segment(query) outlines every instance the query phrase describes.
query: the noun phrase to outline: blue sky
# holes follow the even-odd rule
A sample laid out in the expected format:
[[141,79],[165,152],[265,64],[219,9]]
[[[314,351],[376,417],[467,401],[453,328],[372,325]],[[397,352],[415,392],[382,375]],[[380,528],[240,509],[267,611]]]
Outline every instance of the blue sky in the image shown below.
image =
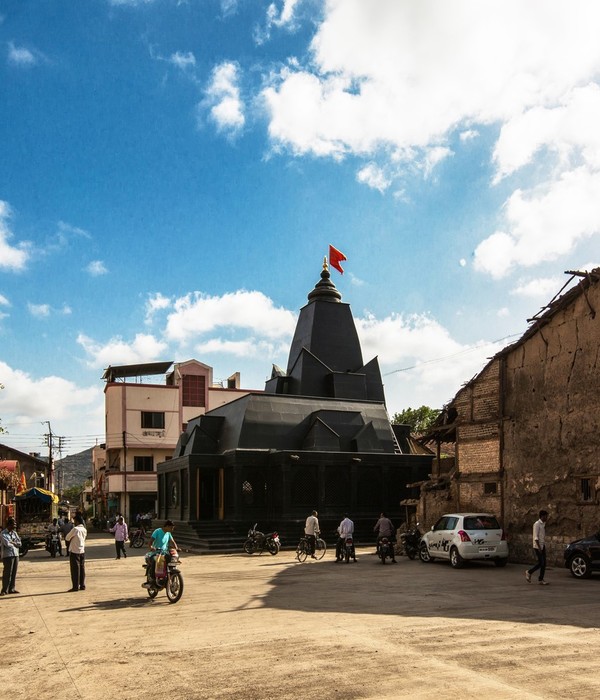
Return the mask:
[[565,282],[564,270],[597,267],[600,222],[600,8],[595,2],[528,2],[364,0],[88,0],[0,1],[0,384],[0,420],[9,433],[2,441],[25,451],[42,451],[46,420],[72,453],[93,445],[104,434],[102,370],[109,364],[196,358],[213,366],[216,380],[241,370],[243,387],[262,389],[274,363],[284,366],[297,314],[317,280],[330,242],[348,256],[343,277],[333,270],[333,279],[354,312],[366,360],[379,355],[390,413],[423,404],[440,407],[549,301]]

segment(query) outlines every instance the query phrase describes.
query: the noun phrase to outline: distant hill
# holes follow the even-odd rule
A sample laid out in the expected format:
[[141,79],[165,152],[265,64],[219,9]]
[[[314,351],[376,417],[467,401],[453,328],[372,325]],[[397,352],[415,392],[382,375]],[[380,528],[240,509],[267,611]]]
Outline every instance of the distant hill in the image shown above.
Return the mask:
[[83,486],[86,480],[91,479],[93,470],[92,461],[92,455],[93,447],[83,451],[55,461],[55,477],[57,480],[62,479],[62,490],[75,486]]

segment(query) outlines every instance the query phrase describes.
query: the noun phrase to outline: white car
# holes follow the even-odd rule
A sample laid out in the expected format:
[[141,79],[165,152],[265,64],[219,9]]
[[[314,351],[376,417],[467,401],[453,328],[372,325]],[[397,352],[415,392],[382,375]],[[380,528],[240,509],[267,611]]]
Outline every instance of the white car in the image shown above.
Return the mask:
[[505,534],[496,517],[492,514],[480,513],[453,513],[443,515],[431,529],[423,535],[420,542],[419,553],[420,560],[425,563],[431,562],[435,559],[448,559],[453,568],[460,568],[466,560],[493,560],[495,565],[501,567],[506,565],[508,560],[508,546]]

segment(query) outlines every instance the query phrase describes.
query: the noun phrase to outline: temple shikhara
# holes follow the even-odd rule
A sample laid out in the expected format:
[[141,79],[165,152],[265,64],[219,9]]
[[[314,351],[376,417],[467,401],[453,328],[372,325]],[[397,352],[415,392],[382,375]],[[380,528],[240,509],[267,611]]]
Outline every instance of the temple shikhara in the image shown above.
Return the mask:
[[264,530],[272,527],[293,537],[300,532],[309,511],[318,509],[322,530],[334,529],[346,511],[356,523],[357,532],[370,530],[382,509],[398,521],[406,516],[399,502],[411,495],[408,485],[426,479],[431,471],[432,455],[412,453],[407,426],[392,426],[385,405],[384,389],[377,357],[365,363],[351,310],[332,281],[325,261],[319,279],[300,312],[285,371],[274,364],[264,392],[252,392],[189,421],[171,459],[158,465],[158,486],[159,518],[174,519],[180,537],[208,545],[230,532],[243,532],[257,520]]

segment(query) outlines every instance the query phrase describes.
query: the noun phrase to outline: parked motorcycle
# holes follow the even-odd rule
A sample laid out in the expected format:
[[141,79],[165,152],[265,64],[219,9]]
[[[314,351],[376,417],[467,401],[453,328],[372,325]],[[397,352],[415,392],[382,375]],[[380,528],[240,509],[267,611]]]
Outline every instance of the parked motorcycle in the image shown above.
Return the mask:
[[377,552],[382,564],[386,564],[386,558],[394,559],[393,544],[388,537],[382,537],[379,542]]
[[261,554],[266,549],[271,555],[275,555],[279,552],[281,545],[279,536],[277,532],[273,532],[266,535],[257,529],[257,522],[248,532],[247,539],[243,546],[245,552],[251,555],[255,553]]
[[401,540],[404,550],[404,552],[412,561],[418,556],[420,543],[422,535],[419,529],[419,523],[417,523],[404,533],[401,534]]
[[147,589],[149,597],[154,599],[161,590],[165,590],[169,603],[175,603],[179,601],[183,593],[184,584],[182,575],[178,568],[180,561],[177,551],[173,549],[169,552],[169,556],[162,571],[155,567],[155,576],[150,578],[149,571],[152,565],[150,559],[154,553],[147,553],[143,567],[146,571],[146,582],[142,585]]
[[52,558],[55,558],[60,549],[59,535],[56,533],[50,533],[46,536],[45,543],[45,550],[49,552]]
[[140,527],[135,530],[129,537],[129,544],[130,548],[140,548],[144,545],[146,537],[146,532],[144,528]]

